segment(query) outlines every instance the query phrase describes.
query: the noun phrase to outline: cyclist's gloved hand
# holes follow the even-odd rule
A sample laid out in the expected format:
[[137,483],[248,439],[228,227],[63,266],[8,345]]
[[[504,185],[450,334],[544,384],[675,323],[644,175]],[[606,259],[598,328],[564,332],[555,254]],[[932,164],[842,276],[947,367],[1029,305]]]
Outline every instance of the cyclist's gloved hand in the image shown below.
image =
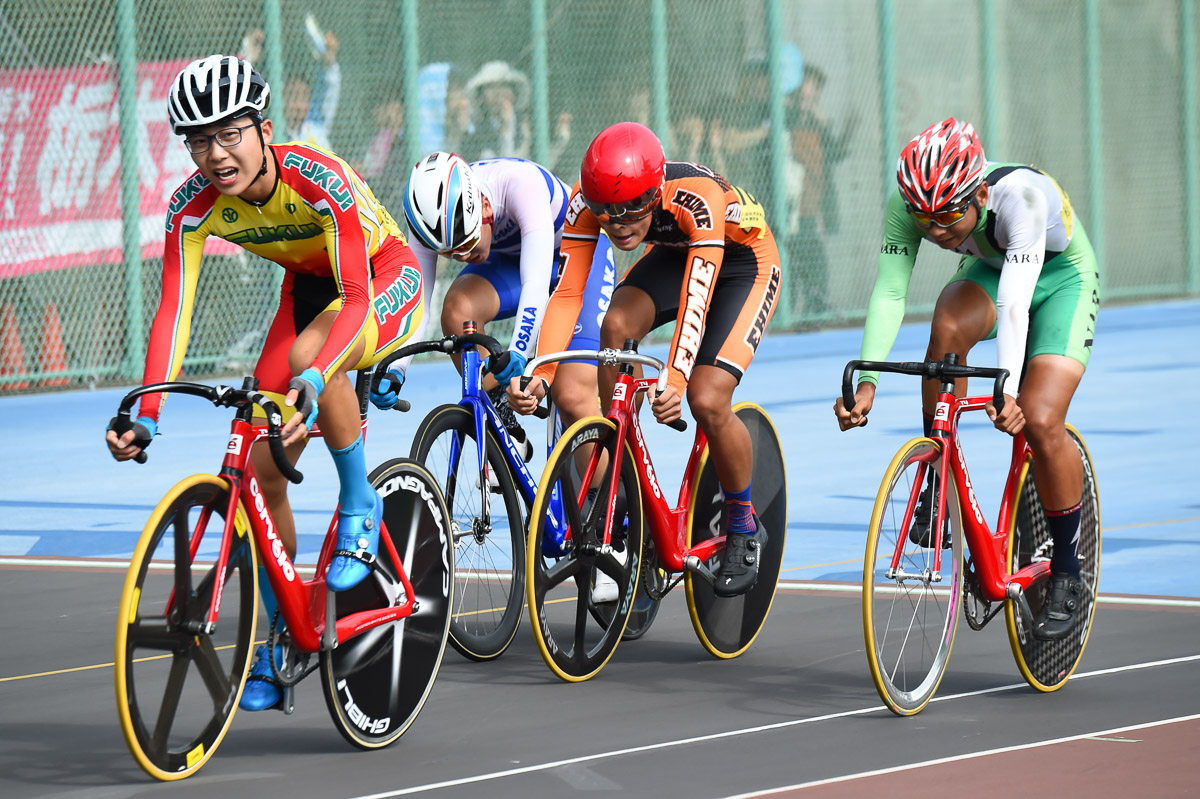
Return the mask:
[[494,374],[498,382],[502,385],[506,385],[514,377],[522,375],[527,363],[527,356],[512,350],[508,350],[496,358],[495,363],[496,370],[493,370],[493,359],[489,356],[485,361],[485,367]]
[[399,399],[399,393],[405,380],[405,375],[394,370],[390,370],[383,375],[379,377],[377,382],[369,393],[370,400],[376,407],[382,410],[389,410],[394,408]]
[[298,391],[298,396],[293,404],[304,421],[305,426],[311,429],[317,417],[318,411],[318,405],[317,400],[324,387],[324,380],[320,373],[310,367],[289,382],[288,391],[294,390]]
[[149,417],[141,416],[132,422],[121,423],[120,417],[112,417],[107,429],[116,432],[118,440],[130,430],[134,430],[134,437],[130,444],[141,449],[148,447],[157,433],[157,425],[155,420]]

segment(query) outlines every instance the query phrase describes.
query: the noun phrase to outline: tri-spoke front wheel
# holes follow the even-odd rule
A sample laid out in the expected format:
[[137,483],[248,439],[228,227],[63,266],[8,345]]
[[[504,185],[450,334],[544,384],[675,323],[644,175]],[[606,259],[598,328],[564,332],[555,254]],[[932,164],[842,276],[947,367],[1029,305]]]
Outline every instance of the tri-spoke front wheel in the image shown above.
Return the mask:
[[[571,683],[586,680],[598,673],[612,655],[626,627],[638,583],[643,537],[641,502],[636,471],[628,445],[619,438],[614,423],[598,416],[578,421],[563,434],[549,458],[533,505],[527,551],[527,590],[535,640],[546,663],[557,676]],[[616,453],[622,451],[618,493],[623,493],[625,502],[613,500],[617,513],[612,523],[611,547],[604,545],[606,509],[611,499],[611,476]],[[565,534],[557,534],[547,513],[554,495],[561,496],[565,515]],[[603,598],[612,608],[596,613],[597,583],[603,574],[614,583],[613,596]],[[597,490],[590,492],[581,480],[588,470],[595,470]],[[590,464],[578,472],[577,464]]]
[[[115,684],[120,723],[131,752],[144,771],[161,780],[178,780],[196,772],[214,752],[232,721],[245,678],[255,627],[256,575],[253,543],[242,514],[235,519],[236,531],[227,559],[219,564],[210,554],[222,538],[229,498],[227,482],[213,475],[194,475],[177,484],[153,511],[133,554],[121,598],[115,644]],[[204,627],[217,587],[221,603],[215,631]],[[191,553],[194,540],[199,547],[195,559]]]

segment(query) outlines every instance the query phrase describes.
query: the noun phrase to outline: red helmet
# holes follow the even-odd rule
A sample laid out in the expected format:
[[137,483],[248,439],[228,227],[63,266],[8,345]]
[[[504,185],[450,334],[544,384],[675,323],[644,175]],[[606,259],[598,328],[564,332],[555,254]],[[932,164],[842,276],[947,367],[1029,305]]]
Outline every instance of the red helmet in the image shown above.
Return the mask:
[[649,128],[635,122],[622,122],[606,128],[592,141],[583,158],[580,182],[581,192],[588,207],[603,222],[632,222],[650,212],[660,199],[666,160],[661,142]]
[[932,126],[910,141],[899,158],[897,178],[900,190],[910,210],[925,213],[935,213],[962,205],[969,200],[983,180],[985,162],[983,148],[971,123],[949,118]]

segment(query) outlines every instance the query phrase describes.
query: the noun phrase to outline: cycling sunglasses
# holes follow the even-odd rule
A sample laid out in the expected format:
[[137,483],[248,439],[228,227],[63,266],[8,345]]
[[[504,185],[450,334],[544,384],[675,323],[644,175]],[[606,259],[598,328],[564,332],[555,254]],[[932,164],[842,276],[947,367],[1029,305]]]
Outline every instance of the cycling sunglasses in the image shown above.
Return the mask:
[[475,235],[470,238],[451,250],[439,253],[448,257],[462,257],[467,255],[478,246],[481,239],[484,226],[489,225],[494,223],[494,216],[486,216],[482,218],[481,223]]
[[594,203],[583,197],[588,208],[602,224],[628,224],[638,221],[652,212],[661,199],[661,186],[657,186],[628,201],[617,203]]
[[906,211],[919,226],[929,228],[934,225],[944,228],[950,227],[964,218],[974,199],[970,199],[956,208],[934,213],[930,213],[919,211],[910,206],[906,205]]

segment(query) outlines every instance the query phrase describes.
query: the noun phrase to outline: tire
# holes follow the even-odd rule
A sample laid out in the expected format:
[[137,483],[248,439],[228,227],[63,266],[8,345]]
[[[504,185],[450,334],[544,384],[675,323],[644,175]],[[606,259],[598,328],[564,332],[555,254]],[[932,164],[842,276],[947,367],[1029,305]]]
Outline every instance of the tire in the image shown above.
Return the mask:
[[[1010,644],[1020,672],[1029,684],[1039,691],[1048,692],[1060,689],[1077,667],[1083,655],[1094,619],[1099,574],[1101,539],[1100,506],[1093,462],[1079,432],[1068,424],[1067,432],[1078,449],[1083,462],[1084,482],[1079,540],[1077,547],[1084,593],[1080,618],[1072,634],[1058,641],[1039,641],[1025,631],[1024,643],[1017,622],[1018,611],[1012,600],[1005,601],[1005,612]],[[1010,570],[1014,572],[1037,559],[1048,559],[1053,551],[1042,503],[1033,480],[1032,457],[1026,463],[1018,481],[1016,510],[1013,516],[1014,522],[1009,534]],[[1026,596],[1034,617],[1040,612],[1049,590],[1049,580],[1043,580],[1030,587]]]
[[[941,448],[929,438],[915,438],[903,446],[892,460],[882,480],[872,514],[865,555],[862,598],[864,633],[870,673],[881,699],[892,712],[902,716],[918,714],[932,698],[946,670],[956,630],[963,587],[963,540],[960,501],[948,474],[945,510],[939,519],[935,504],[930,529],[942,531],[948,522],[951,529],[951,548],[941,550],[940,571],[933,571],[935,550],[911,542],[905,518],[912,516],[919,494],[931,473],[936,477],[941,465]],[[898,549],[903,576],[888,576],[891,560]]]
[[[236,514],[236,532],[225,564],[205,563],[205,555],[192,562],[188,544],[195,533],[205,533],[209,546],[221,540],[229,498],[228,483],[213,475],[194,475],[174,486],[151,514],[132,557],[120,601],[115,647],[115,691],[121,726],[133,757],[146,772],[159,780],[178,780],[193,774],[212,756],[231,724],[247,674],[256,621],[256,572],[254,546],[243,510]],[[205,622],[217,580],[223,582],[217,629],[211,634],[200,632],[199,626]]]
[[[749,648],[763,627],[772,605],[782,566],[787,530],[787,483],[780,439],[770,419],[760,407],[751,403],[738,403],[733,409],[750,433],[754,458],[751,498],[756,513],[769,536],[761,558],[757,582],[746,594],[734,597],[717,597],[710,583],[689,571],[684,576],[688,608],[694,629],[702,645],[713,656],[724,659],[737,657]],[[689,508],[689,548],[720,534],[724,497],[707,449],[703,454]],[[715,555],[707,565],[715,574],[720,565],[720,555]]]
[[[585,681],[598,673],[612,655],[626,628],[638,584],[643,535],[641,500],[636,470],[628,445],[618,440],[615,424],[598,416],[577,421],[564,433],[550,455],[533,504],[527,549],[527,592],[535,641],[546,665],[560,678],[569,682]],[[611,553],[600,553],[599,546],[608,491],[603,487],[596,498],[589,500],[573,467],[576,450],[582,447],[592,454],[594,445],[610,455],[601,486],[607,486],[611,471],[612,457],[618,444],[624,447],[620,477],[626,500],[624,517],[614,523],[627,529],[625,546],[630,555],[624,565]],[[611,613],[594,614],[590,594],[597,568],[615,579],[619,594]],[[564,500],[569,536],[561,552],[546,525],[548,502],[557,486]]]
[[[332,651],[321,652],[320,670],[326,703],[336,727],[351,744],[362,749],[378,749],[392,744],[408,729],[425,704],[440,668],[450,625],[453,577],[453,546],[449,513],[436,482],[425,468],[406,458],[387,460],[370,474],[370,480],[384,499],[383,535],[388,536],[403,565],[396,563],[382,537],[377,555],[383,567],[394,575],[402,568],[409,577],[418,605],[410,617],[379,626],[342,641]],[[360,585],[335,595],[336,618],[340,619],[357,612],[389,606],[388,590],[396,588],[375,570]]]
[[[515,637],[523,610],[525,573],[525,528],[522,502],[497,436],[486,426],[486,462],[499,487],[488,490],[488,480],[481,477],[474,417],[468,409],[457,405],[445,405],[433,410],[421,423],[413,442],[412,457],[437,477],[451,515],[455,553],[454,613],[450,628],[450,643],[464,656],[477,662],[501,656]],[[451,474],[452,457],[456,468]]]

